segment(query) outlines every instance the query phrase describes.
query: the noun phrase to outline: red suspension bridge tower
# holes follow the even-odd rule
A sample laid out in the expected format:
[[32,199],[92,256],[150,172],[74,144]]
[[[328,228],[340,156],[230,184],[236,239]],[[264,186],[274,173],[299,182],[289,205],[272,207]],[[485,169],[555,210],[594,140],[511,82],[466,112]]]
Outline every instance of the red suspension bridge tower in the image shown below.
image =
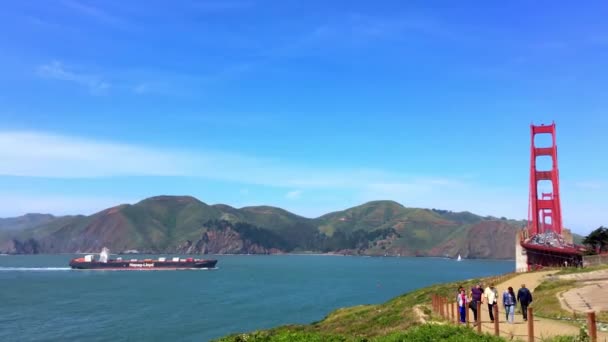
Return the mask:
[[[559,176],[557,154],[555,122],[548,126],[543,125],[539,126],[531,125],[531,152],[530,179],[529,212],[528,217],[529,225],[528,229],[531,236],[552,231],[559,235],[562,235],[562,221],[559,188]],[[535,143],[535,137],[542,134],[551,135],[551,146],[545,147],[537,147]],[[539,170],[537,166],[537,158],[544,156],[551,157],[551,168]],[[550,182],[551,192],[539,194],[539,182],[546,181]]]
[[[554,122],[550,125],[531,125],[531,147],[530,180],[528,226],[521,233],[516,243],[516,271],[522,271],[550,266],[574,266],[582,264],[581,248],[573,244],[570,232],[563,228],[560,193],[556,138],[556,126]],[[537,135],[549,135],[551,139],[551,146],[536,146],[535,139]],[[539,162],[539,158],[550,159],[550,167],[545,163]]]

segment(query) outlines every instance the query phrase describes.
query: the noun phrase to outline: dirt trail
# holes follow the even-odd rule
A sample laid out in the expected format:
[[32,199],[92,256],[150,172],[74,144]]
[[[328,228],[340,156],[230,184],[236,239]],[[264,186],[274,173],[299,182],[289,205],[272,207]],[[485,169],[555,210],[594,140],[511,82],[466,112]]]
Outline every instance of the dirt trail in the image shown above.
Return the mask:
[[[502,283],[496,285],[499,295],[499,311],[500,335],[508,338],[513,337],[517,339],[527,340],[528,327],[521,314],[515,314],[515,319],[513,324],[508,324],[506,320],[504,308],[501,300],[503,291],[512,286],[516,294],[522,283],[532,292],[542,281],[545,277],[557,271],[548,271],[546,272],[523,273]],[[579,335],[579,328],[571,324],[556,320],[534,317],[534,334],[537,338],[554,336],[559,335]],[[494,333],[494,324],[490,322],[487,304],[483,303],[481,312],[482,328],[484,332]],[[608,333],[598,331],[598,341],[608,341]],[[471,320],[473,319],[471,311]]]

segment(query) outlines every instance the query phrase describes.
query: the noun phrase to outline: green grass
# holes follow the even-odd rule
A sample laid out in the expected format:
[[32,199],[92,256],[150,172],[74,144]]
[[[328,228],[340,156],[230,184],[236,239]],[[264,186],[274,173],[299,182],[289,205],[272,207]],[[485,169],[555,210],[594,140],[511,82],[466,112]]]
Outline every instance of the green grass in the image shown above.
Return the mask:
[[[443,324],[442,319],[430,310],[431,297],[434,293],[452,300],[459,285],[469,289],[480,281],[486,283],[501,283],[516,275],[510,274],[498,277],[479,278],[430,286],[401,295],[385,303],[377,305],[363,305],[340,309],[331,313],[322,320],[308,325],[290,325],[268,330],[233,335],[222,338],[216,342],[229,342],[252,341],[258,342],[303,341],[385,342],[408,341],[420,342],[441,341],[463,342],[468,341],[505,341],[504,339],[488,335],[478,335],[471,329],[459,326]],[[535,315],[543,317],[559,319],[572,318],[572,313],[561,309],[557,294],[576,286],[577,282],[573,280],[549,280],[544,282],[535,289],[533,306]],[[590,340],[582,328],[579,336],[559,336],[543,339],[542,342],[585,342]],[[429,324],[420,324],[413,308],[418,307],[426,316],[427,321],[434,322]],[[598,313],[598,320],[607,320],[606,313]]]
[[533,295],[534,300],[532,306],[534,309],[534,314],[540,316],[548,318],[561,319],[568,317],[569,318],[573,317],[573,313],[562,309],[557,295],[562,292],[576,287],[576,281],[572,280],[548,280],[543,282],[534,290]]
[[543,337],[542,342],[591,342],[591,340],[589,336],[586,331],[585,331],[582,327],[578,336],[573,336],[561,335],[548,338],[544,338]]
[[399,342],[403,341],[422,342],[433,342],[437,341],[456,342],[471,342],[475,341],[486,342],[503,342],[507,340],[487,334],[481,335],[476,334],[472,329],[458,326],[427,324],[416,327],[405,332],[397,332],[386,335],[371,338],[357,337],[351,337],[342,335],[313,332],[294,331],[286,329],[278,329],[270,331],[263,331],[246,334],[242,334],[232,335],[215,341],[218,342],[323,342]]
[[564,268],[555,274],[557,275],[562,275],[573,274],[586,273],[599,270],[603,270],[608,269],[608,265],[598,265],[596,266],[590,266],[583,268],[573,268],[575,267]]
[[[561,306],[558,296],[561,293],[582,285],[575,280],[568,280],[550,279],[543,282],[534,290],[533,295],[534,300],[532,306],[534,309],[534,314],[543,317],[557,319],[575,319],[575,314],[571,311],[564,310]],[[556,274],[570,274],[591,272],[596,270],[608,268],[605,264],[604,266],[590,267],[582,269],[567,269],[559,272]],[[596,312],[596,318],[601,321],[608,321],[608,311]],[[576,319],[585,319],[585,313],[576,313]]]
[[[414,307],[418,306],[423,313],[432,321],[441,321],[441,319],[430,312],[431,297],[434,293],[454,300],[459,285],[469,289],[480,281],[487,282],[498,282],[498,277],[487,277],[434,285],[404,294],[382,304],[374,305],[362,305],[335,310],[320,321],[307,325],[290,325],[269,330],[243,334],[234,335],[218,341],[288,341],[287,336],[294,341],[305,341],[307,337],[311,341],[378,341],[402,341],[403,333],[420,325],[418,318],[414,312]],[[411,335],[412,341],[431,341],[431,340]],[[502,282],[514,274],[501,276]],[[456,339],[455,341],[469,341],[469,339]],[[239,338],[255,338],[248,340]]]

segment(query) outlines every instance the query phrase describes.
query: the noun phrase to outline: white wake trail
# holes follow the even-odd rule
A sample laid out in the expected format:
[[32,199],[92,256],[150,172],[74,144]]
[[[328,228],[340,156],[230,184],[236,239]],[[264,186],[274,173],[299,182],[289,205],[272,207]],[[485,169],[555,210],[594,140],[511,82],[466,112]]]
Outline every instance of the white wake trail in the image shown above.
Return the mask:
[[71,268],[69,267],[0,267],[0,271],[62,271],[71,270]]

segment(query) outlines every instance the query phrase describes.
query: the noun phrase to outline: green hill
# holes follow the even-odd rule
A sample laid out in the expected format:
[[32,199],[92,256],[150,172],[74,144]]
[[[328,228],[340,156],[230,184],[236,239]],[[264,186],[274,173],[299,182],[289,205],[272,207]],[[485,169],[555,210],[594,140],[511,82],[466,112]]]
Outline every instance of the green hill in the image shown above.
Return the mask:
[[0,218],[0,232],[4,230],[18,230],[50,222],[54,220],[55,216],[48,214],[27,214],[22,216],[11,218]]
[[384,255],[453,256],[460,254],[466,258],[512,258],[514,253],[513,243],[517,229],[523,227],[523,222],[483,217],[467,212],[455,212],[433,209],[408,208],[394,201],[373,201],[345,210],[331,213],[312,219],[296,215],[280,208],[265,206],[254,206],[237,209],[224,204],[208,205],[191,196],[158,196],[146,199],[132,205],[126,204],[116,206],[89,216],[39,217],[35,219],[3,219],[4,225],[0,231],[0,253],[19,253],[98,252],[104,245],[116,252],[131,250],[153,253],[274,253],[297,252],[329,252],[345,254]]

